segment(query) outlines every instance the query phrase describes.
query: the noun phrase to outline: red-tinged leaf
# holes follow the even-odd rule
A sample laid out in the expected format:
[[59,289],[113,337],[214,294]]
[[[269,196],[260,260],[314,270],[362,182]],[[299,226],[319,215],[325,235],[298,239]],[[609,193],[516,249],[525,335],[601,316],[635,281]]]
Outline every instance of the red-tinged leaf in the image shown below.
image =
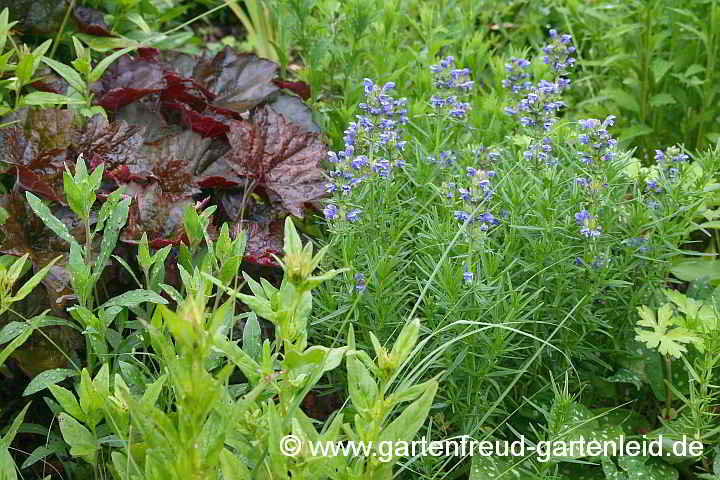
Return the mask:
[[317,165],[327,154],[327,148],[316,133],[308,132],[296,125],[290,123],[267,106],[255,111],[251,121],[231,121],[228,137],[231,147],[230,151],[204,171],[200,182],[208,178],[237,176],[249,178],[255,181],[256,185],[277,196],[286,210],[295,216],[302,217],[305,204],[323,196],[325,179],[323,172]]
[[137,126],[132,126],[121,120],[110,123],[101,115],[96,115],[89,120],[84,130],[76,131],[73,140],[72,156],[82,154],[92,170],[101,163],[106,164],[107,170],[132,162],[137,155],[144,141],[142,129]]
[[185,208],[194,203],[190,192],[170,193],[163,192],[162,186],[155,181],[145,185],[134,183],[126,184],[126,192],[133,197],[129,213],[128,224],[122,235],[122,239],[126,241],[139,240],[143,233],[147,233],[150,240],[167,240],[181,236],[183,232],[183,222]]
[[306,83],[301,81],[295,82],[286,81],[280,80],[273,80],[273,83],[280,88],[286,89],[291,91],[296,94],[305,101],[311,97],[311,91],[310,86]]
[[104,13],[94,9],[81,6],[77,6],[72,10],[73,17],[77,24],[79,30],[83,33],[98,36],[112,36],[110,28],[105,21],[105,15]]
[[63,78],[58,75],[51,69],[45,65],[41,65],[36,73],[37,80],[31,84],[32,87],[40,91],[64,95],[67,92],[68,84]]
[[218,137],[226,134],[229,129],[222,119],[215,119],[210,115],[197,112],[184,103],[174,102],[163,102],[163,110],[169,114],[175,114],[179,116],[180,123],[185,126],[205,137]]
[[116,88],[103,93],[95,102],[95,104],[112,111],[116,110],[154,93],[162,91],[158,89],[118,88]]
[[246,233],[247,237],[247,243],[244,260],[255,264],[274,267],[279,266],[272,256],[272,254],[282,258],[283,246],[284,222],[279,219],[269,223],[258,223],[245,221],[235,226]]
[[195,172],[202,169],[206,163],[212,162],[227,151],[225,140],[205,138],[189,129],[177,134],[144,144],[132,164],[128,164],[128,173],[137,175],[139,171],[151,172],[152,175],[141,175],[145,181],[141,183],[133,181],[127,185],[126,192],[134,197],[131,207],[128,227],[123,236],[123,240],[130,241],[139,239],[143,232],[147,232],[149,240],[168,241],[174,244],[179,241],[183,230],[184,210],[189,205],[194,205],[193,196],[200,193],[193,181]]
[[110,170],[105,173],[105,177],[109,178],[119,184],[134,182],[137,183],[144,183],[151,179],[157,181],[159,180],[151,174],[144,175],[131,173],[129,167],[126,165],[122,165],[114,169]]
[[55,191],[53,187],[27,167],[23,166],[16,166],[16,186],[24,190],[32,192],[49,200],[64,204],[64,201]]
[[233,188],[238,186],[242,184],[242,180],[238,177],[208,176],[210,177],[204,177],[197,181],[196,182],[197,185],[202,188]]
[[162,65],[155,60],[150,58],[145,54],[134,58],[129,55],[124,55],[119,58],[108,68],[99,81],[94,83],[91,88],[96,97],[96,104],[113,111],[136,101],[148,95],[161,92],[167,85],[165,81],[165,72]]
[[62,200],[62,173],[66,159],[68,148],[71,144],[73,112],[69,111],[48,109],[44,110],[27,111],[17,117],[21,123],[7,129],[2,129],[0,134],[3,145],[2,152],[5,163],[14,166],[13,172],[16,176],[16,188],[30,190],[52,200],[58,201]]
[[202,59],[198,62],[193,71],[193,78],[216,96],[211,106],[215,112],[228,114],[245,112],[258,105],[279,89],[272,83],[277,71],[278,66],[273,62],[258,57],[252,54],[238,54],[227,47],[211,59]]
[[167,85],[162,94],[162,99],[184,102],[196,109],[201,110],[205,108],[208,102],[211,102],[215,97],[215,95],[193,79],[182,77],[174,72],[165,72],[165,80]]

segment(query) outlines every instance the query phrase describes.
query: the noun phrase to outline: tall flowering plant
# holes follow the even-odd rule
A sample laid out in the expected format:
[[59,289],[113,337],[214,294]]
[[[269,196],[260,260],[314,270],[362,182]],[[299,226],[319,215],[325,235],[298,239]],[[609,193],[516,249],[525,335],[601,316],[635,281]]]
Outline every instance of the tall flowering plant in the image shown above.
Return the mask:
[[335,168],[329,173],[331,181],[326,186],[326,191],[332,195],[332,200],[324,207],[324,214],[327,220],[354,222],[358,220],[364,211],[358,200],[359,196],[352,193],[362,184],[389,178],[393,170],[404,166],[403,154],[407,143],[403,138],[403,128],[408,122],[407,98],[393,98],[392,93],[395,89],[395,82],[388,82],[381,86],[366,78],[363,85],[364,89],[365,101],[357,105],[362,114],[356,115],[356,120],[350,123],[344,133],[344,150],[328,152],[328,158]]

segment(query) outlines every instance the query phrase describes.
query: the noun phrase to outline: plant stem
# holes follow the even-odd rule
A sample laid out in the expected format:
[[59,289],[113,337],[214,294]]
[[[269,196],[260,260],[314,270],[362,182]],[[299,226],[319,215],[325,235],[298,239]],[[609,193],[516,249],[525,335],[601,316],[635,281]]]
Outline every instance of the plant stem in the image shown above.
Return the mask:
[[53,59],[60,41],[60,39],[67,23],[71,12],[75,6],[76,0],[71,0],[69,5],[66,11],[63,19],[56,36],[53,43],[49,56],[49,58]]

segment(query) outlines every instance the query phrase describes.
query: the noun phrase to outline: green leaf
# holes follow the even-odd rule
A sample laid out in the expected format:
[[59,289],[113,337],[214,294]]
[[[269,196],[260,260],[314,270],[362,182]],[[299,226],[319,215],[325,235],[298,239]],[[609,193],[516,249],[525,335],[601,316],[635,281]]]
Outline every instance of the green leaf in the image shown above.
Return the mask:
[[23,392],[23,396],[27,396],[42,390],[58,383],[69,377],[78,375],[78,372],[74,370],[58,368],[44,371],[34,377]]
[[638,374],[626,368],[622,368],[617,371],[611,376],[606,378],[607,382],[618,383],[629,383],[634,385],[638,390],[642,387],[643,382]]
[[660,83],[664,77],[667,72],[672,68],[673,62],[668,61],[660,58],[657,58],[652,61],[651,67],[655,83]]
[[74,394],[70,391],[61,386],[55,385],[49,385],[48,387],[52,394],[63,409],[69,414],[75,418],[84,420],[85,416]]
[[246,465],[241,462],[237,457],[226,449],[223,449],[220,453],[220,463],[224,480],[252,480],[252,477]]
[[44,445],[39,446],[25,459],[20,468],[24,469],[28,468],[38,462],[51,455],[62,455],[64,452],[64,448],[60,447],[59,443],[62,444],[62,442],[57,441],[52,447],[48,447]]
[[649,100],[649,104],[653,107],[660,107],[668,105],[672,105],[677,103],[674,97],[668,93],[660,93],[652,96]]
[[85,103],[82,99],[73,98],[64,95],[47,92],[38,92],[40,91],[27,94],[22,97],[22,104],[26,105],[35,106],[58,105],[81,105]]
[[284,230],[284,250],[286,255],[293,254],[297,253],[298,255],[302,250],[302,244],[301,240],[292,220],[291,216],[287,216],[285,221]]
[[245,352],[236,344],[225,339],[226,340],[218,341],[213,346],[225,354],[229,360],[237,366],[248,379],[252,385],[255,385],[258,381],[260,377],[260,367],[258,363]]
[[370,372],[358,358],[356,354],[349,354],[346,360],[348,376],[348,389],[354,407],[361,411],[370,409],[376,400],[378,393],[378,388]]
[[0,440],[0,449],[8,449],[10,445],[14,439],[23,421],[29,407],[31,403],[28,403],[14,419],[11,425],[8,430],[5,434]]
[[120,57],[136,49],[136,46],[131,46],[115,52],[112,54],[106,57],[98,63],[92,71],[89,76],[89,82],[93,83],[100,79],[108,67],[116,60]]
[[120,231],[126,224],[128,216],[130,202],[130,198],[124,198],[114,207],[111,215],[105,226],[99,254],[96,260],[94,271],[94,275],[99,278],[109,258],[116,246]]
[[34,327],[28,325],[26,330],[18,336],[0,352],[0,366],[2,366],[9,356],[18,348],[23,344],[24,344],[34,331]]
[[677,327],[672,320],[673,312],[670,304],[666,304],[658,310],[657,317],[654,312],[646,306],[638,307],[638,312],[642,318],[636,324],[642,327],[649,327],[650,330],[636,328],[636,340],[645,343],[650,349],[657,348],[659,352],[664,355],[669,355],[676,358],[680,357],[682,353],[686,352],[686,347],[682,344],[693,343],[700,343],[701,339],[683,327]]
[[16,302],[21,300],[31,293],[34,288],[41,282],[56,262],[62,258],[62,256],[58,256],[36,273],[25,283],[23,285],[11,299],[12,302]]
[[70,67],[62,63],[43,56],[42,61],[45,63],[67,81],[69,85],[79,93],[85,94],[87,89],[85,83],[79,73]]
[[671,269],[671,273],[681,280],[690,282],[705,278],[710,281],[720,280],[720,260],[687,259],[676,263]]
[[523,459],[510,457],[508,458],[496,456],[485,456],[475,454],[472,458],[469,480],[510,480],[528,478],[532,478],[532,473],[522,466]]
[[142,303],[168,304],[167,300],[153,291],[141,289],[136,289],[124,293],[105,302],[100,308],[107,309],[114,306],[125,307],[135,307]]
[[17,337],[26,331],[26,329],[31,328],[29,324],[25,322],[21,322],[13,321],[4,326],[0,332],[0,345],[4,344],[8,342]]
[[408,357],[417,342],[420,324],[419,319],[415,318],[404,326],[393,346],[390,356],[396,367],[401,365]]
[[379,437],[380,442],[396,443],[402,440],[408,441],[413,439],[425,421],[428,414],[438,387],[438,381],[434,379],[427,382],[426,389],[422,396],[405,408],[400,415],[387,426],[381,433]]
[[36,196],[30,192],[26,192],[26,197],[31,207],[35,213],[43,222],[50,229],[58,236],[62,239],[71,244],[77,244],[77,242],[69,232],[67,226],[54,216],[48,207]]
[[249,356],[256,361],[260,360],[262,348],[261,335],[260,326],[257,317],[254,313],[250,314],[246,322],[243,332],[242,350]]
[[608,89],[603,92],[608,98],[613,100],[618,106],[636,113],[640,113],[640,107],[634,95],[632,95],[627,92],[623,90],[617,89]]
[[16,467],[14,461],[7,448],[0,447],[0,479],[5,480],[17,480],[17,476]]
[[20,57],[15,69],[15,74],[19,81],[21,86],[27,85],[31,80],[33,71],[32,67],[34,59],[31,54],[19,54]]
[[98,445],[94,436],[88,429],[71,416],[64,412],[59,414],[58,418],[61,432],[66,443],[70,445],[70,454],[84,459],[93,465],[96,463],[95,454],[98,449]]

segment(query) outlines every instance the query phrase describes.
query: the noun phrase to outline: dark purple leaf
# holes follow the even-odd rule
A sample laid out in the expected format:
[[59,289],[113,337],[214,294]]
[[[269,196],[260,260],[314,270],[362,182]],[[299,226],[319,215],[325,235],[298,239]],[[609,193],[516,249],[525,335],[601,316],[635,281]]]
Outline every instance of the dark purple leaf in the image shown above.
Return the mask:
[[276,94],[271,97],[267,104],[273,110],[277,113],[282,115],[289,121],[301,127],[308,132],[321,132],[321,130],[313,120],[312,116],[312,112],[308,106],[301,100],[297,97],[283,94]]
[[76,131],[73,140],[72,155],[76,156],[82,154],[91,169],[93,169],[100,164],[106,164],[107,169],[115,168],[132,162],[143,143],[142,127],[129,125],[122,120],[110,123],[101,115],[94,115],[82,131]]
[[282,257],[283,247],[284,222],[280,220],[276,220],[270,223],[258,223],[245,221],[237,224],[237,228],[243,229],[247,236],[247,242],[244,260],[260,265],[276,267],[278,265],[272,255]]
[[16,166],[16,188],[20,188],[24,190],[32,192],[45,198],[62,204],[64,201],[56,192],[54,188],[29,168],[24,166]]
[[113,111],[153,93],[159,93],[168,86],[165,81],[165,72],[162,65],[152,57],[149,51],[136,57],[124,55],[117,59],[106,71],[99,81],[94,83],[91,88],[96,97],[95,103],[109,110]]
[[258,105],[279,88],[271,82],[277,73],[277,64],[268,60],[246,53],[239,54],[227,47],[211,59],[200,59],[192,72],[194,80],[216,96],[210,107],[216,112],[228,114],[245,112]]
[[76,6],[73,10],[73,17],[78,25],[78,29],[83,33],[98,36],[112,36],[109,26],[105,22],[105,15],[104,13],[94,9],[81,6]]
[[231,121],[228,137],[231,147],[230,151],[204,171],[200,182],[209,178],[222,177],[230,179],[240,177],[252,179],[256,186],[277,196],[287,211],[298,217],[302,217],[305,204],[323,196],[325,179],[322,171],[318,166],[319,162],[327,156],[327,149],[318,134],[305,131],[297,125],[290,123],[283,117],[266,106],[256,111],[250,121]]
[[40,91],[64,95],[67,91],[68,83],[48,67],[44,65],[41,65],[36,73],[37,80],[31,84],[32,87]]
[[306,83],[301,81],[297,82],[293,82],[278,80],[274,80],[273,83],[280,88],[286,89],[291,91],[296,94],[305,101],[311,97],[311,91],[310,86]]

